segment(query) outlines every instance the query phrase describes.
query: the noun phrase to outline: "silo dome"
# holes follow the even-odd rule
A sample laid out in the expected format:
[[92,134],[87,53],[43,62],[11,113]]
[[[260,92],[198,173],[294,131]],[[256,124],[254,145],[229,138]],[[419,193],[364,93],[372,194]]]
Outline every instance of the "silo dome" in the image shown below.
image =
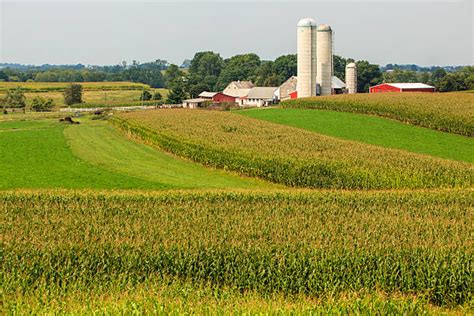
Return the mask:
[[317,25],[315,20],[311,18],[302,18],[298,23],[298,27],[315,27]]
[[326,24],[321,24],[317,27],[317,31],[330,31],[332,30],[330,26]]
[[356,64],[354,63],[350,63],[345,66],[348,68],[355,68],[356,66]]

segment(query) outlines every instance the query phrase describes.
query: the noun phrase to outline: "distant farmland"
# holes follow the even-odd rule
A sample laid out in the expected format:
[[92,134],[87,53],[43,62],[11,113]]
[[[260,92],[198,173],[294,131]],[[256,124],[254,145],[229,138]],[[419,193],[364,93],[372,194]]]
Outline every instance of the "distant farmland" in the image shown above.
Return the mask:
[[[113,105],[119,103],[126,103],[138,101],[143,90],[147,90],[152,93],[159,92],[165,100],[168,94],[168,89],[154,89],[145,84],[129,82],[81,82],[83,89],[83,102],[89,104],[96,104],[101,105],[108,104]],[[70,83],[44,82],[0,82],[0,97],[4,96],[7,90],[21,87],[25,94],[27,104],[30,104],[33,98],[37,96],[53,99],[55,105],[60,106],[64,105],[63,91]]]

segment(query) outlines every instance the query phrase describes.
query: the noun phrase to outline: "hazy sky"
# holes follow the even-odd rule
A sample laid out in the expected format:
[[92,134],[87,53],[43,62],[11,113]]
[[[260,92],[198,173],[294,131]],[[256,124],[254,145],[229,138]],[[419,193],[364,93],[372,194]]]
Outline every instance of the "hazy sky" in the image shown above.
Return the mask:
[[319,23],[330,24],[335,32],[335,53],[347,57],[365,59],[377,64],[396,63],[414,63],[422,65],[465,65],[474,63],[473,30],[474,5],[472,0],[357,1],[353,0],[311,1],[187,1],[183,0],[169,1],[21,1],[1,0],[0,62],[39,64],[49,63],[54,64],[76,63],[91,64],[114,64],[135,59],[141,62],[163,59],[179,64],[185,59],[191,59],[196,51],[213,50],[226,57],[241,53],[254,52],[264,59],[273,59],[281,55],[296,52],[296,25],[299,19],[307,16],[312,17]]

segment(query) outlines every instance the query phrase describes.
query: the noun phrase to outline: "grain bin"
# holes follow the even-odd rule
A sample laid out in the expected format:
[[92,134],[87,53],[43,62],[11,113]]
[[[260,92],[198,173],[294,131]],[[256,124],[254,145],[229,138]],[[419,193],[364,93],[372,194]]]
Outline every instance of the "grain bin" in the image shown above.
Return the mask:
[[320,86],[320,94],[324,96],[325,95],[331,95],[332,91],[331,85],[332,85],[333,68],[332,53],[332,30],[330,26],[325,24],[320,24],[317,28],[317,82]]
[[299,21],[297,31],[297,92],[298,98],[314,96],[316,95],[316,69],[317,71],[316,30],[317,26],[315,21],[310,18],[306,18]]
[[346,78],[346,88],[349,94],[353,94],[357,93],[357,67],[355,63],[350,63],[346,65],[345,73],[346,72],[345,76]]

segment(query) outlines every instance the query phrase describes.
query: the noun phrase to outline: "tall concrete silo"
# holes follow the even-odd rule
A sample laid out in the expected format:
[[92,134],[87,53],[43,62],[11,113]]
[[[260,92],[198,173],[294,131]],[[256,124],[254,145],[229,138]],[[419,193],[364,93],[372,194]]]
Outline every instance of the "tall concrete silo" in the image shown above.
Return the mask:
[[317,27],[317,82],[320,86],[320,95],[331,95],[332,91],[333,61],[332,42],[332,30],[330,26],[325,24],[322,24]]
[[357,93],[357,67],[355,63],[350,63],[346,65],[345,74],[346,86],[346,90],[347,88],[349,94],[353,94]]
[[299,21],[297,31],[297,88],[298,98],[314,96],[316,95],[316,72],[317,68],[316,33],[317,24],[312,18],[306,18]]

